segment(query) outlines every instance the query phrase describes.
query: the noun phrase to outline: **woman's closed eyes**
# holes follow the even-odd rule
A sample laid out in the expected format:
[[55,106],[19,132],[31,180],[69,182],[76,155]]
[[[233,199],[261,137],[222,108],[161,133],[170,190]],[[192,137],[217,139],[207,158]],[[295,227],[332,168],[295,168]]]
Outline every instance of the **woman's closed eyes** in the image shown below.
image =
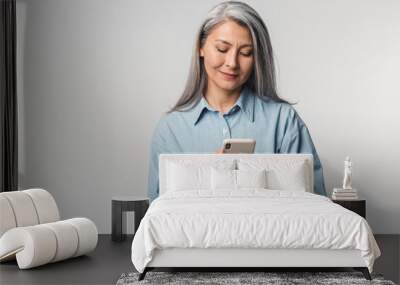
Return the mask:
[[[244,56],[249,57],[252,55],[252,51],[248,52],[241,52],[240,54]],[[229,50],[228,49],[224,49],[216,47],[217,51],[221,53],[225,53]]]

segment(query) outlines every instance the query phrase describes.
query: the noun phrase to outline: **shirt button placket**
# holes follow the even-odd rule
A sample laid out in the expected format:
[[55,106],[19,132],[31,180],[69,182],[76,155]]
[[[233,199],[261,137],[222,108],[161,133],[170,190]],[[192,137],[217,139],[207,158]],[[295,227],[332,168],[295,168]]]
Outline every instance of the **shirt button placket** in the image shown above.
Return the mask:
[[223,127],[222,132],[223,136],[226,140],[226,138],[231,138],[230,132],[229,125],[226,118],[224,116],[223,118],[224,122],[223,123]]

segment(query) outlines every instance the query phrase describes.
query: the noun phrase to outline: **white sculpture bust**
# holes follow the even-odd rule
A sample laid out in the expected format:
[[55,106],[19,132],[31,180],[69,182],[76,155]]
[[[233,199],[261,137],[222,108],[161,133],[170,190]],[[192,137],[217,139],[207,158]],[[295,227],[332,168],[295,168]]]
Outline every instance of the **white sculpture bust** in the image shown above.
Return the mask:
[[352,185],[351,187],[352,181],[352,165],[351,158],[348,156],[347,156],[345,161],[344,162],[344,174],[343,185],[343,189],[352,189]]

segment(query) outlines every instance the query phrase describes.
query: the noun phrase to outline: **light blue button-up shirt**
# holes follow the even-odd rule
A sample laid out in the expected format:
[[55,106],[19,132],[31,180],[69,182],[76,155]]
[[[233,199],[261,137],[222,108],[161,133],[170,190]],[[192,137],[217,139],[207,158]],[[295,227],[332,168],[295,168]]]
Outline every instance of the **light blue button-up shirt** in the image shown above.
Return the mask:
[[326,196],[322,167],[310,135],[306,126],[294,109],[290,104],[277,102],[254,95],[250,89],[244,87],[236,103],[228,112],[223,115],[209,105],[204,96],[192,109],[182,112],[175,111],[166,115],[160,119],[153,134],[151,144],[148,183],[148,190],[150,202],[159,196],[159,182],[158,159],[160,153],[213,153],[222,146],[223,140],[227,138],[251,138],[256,140],[255,153],[309,153],[314,155],[314,192]]

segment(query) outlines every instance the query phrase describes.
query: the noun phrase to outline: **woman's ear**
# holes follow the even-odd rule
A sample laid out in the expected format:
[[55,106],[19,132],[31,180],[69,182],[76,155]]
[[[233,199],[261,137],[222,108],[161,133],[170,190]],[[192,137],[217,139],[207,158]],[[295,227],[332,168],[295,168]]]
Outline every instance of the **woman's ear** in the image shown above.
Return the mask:
[[203,48],[200,48],[199,53],[200,57],[204,57],[204,52]]

